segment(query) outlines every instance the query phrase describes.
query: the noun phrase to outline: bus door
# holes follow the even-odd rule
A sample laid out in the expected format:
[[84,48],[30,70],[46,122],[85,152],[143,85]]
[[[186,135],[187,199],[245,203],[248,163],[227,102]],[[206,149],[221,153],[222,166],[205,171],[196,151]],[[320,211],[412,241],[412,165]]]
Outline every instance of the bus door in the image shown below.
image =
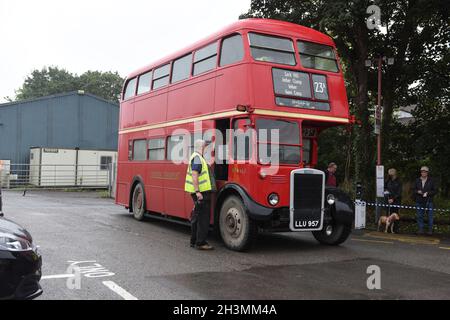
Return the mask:
[[239,184],[248,186],[250,177],[248,169],[249,169],[248,163],[252,159],[253,153],[253,130],[251,120],[248,118],[238,118],[232,120],[232,134],[229,140],[232,145],[230,155],[230,160],[232,160],[232,164],[229,168],[229,180]]
[[216,136],[215,139],[215,155],[214,172],[217,182],[220,188],[224,184],[229,180],[229,163],[228,165],[230,134],[230,119],[221,119],[216,121],[216,131],[218,136],[220,133],[220,137]]
[[182,164],[186,159],[187,155],[185,150],[187,141],[186,136],[181,134],[179,135],[172,135],[167,138],[167,158],[168,162],[165,166],[164,177],[163,176],[164,184],[164,213],[171,216],[174,216],[188,219],[190,215],[186,212],[185,205],[186,200],[191,196],[184,192],[184,187],[186,171],[187,166]]

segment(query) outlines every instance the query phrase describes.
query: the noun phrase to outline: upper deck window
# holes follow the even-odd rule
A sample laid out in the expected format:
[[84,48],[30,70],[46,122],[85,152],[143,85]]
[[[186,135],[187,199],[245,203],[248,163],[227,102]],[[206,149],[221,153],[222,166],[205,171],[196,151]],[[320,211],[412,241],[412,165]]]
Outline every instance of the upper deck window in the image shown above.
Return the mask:
[[220,60],[220,66],[224,66],[232,64],[238,62],[242,60],[244,56],[244,48],[241,34],[236,34],[223,40],[222,45]]
[[173,69],[172,74],[172,83],[173,83],[184,80],[189,78],[191,69],[192,59],[192,54],[190,54],[185,56],[174,61]]
[[251,50],[251,54],[255,60],[275,63],[287,65],[296,65],[295,52],[294,48],[293,41],[289,39],[271,36],[257,34],[253,33],[249,33],[249,38]]
[[310,42],[298,41],[298,47],[300,55],[300,59],[303,66],[306,68],[335,72],[339,71],[335,53],[332,47],[330,46],[313,43]]
[[134,78],[130,80],[129,80],[126,86],[126,87],[123,99],[125,100],[130,98],[134,96],[135,94],[136,88],[136,84],[137,80],[138,79]]
[[165,86],[169,84],[170,64],[167,64],[157,69],[156,68],[154,72],[153,85],[153,89],[157,89]]
[[150,91],[151,82],[152,72],[150,71],[140,76],[139,79],[137,94],[139,95],[140,94],[145,93]]
[[193,74],[194,76],[208,71],[213,69],[216,67],[217,57],[217,46],[218,48],[217,41],[195,52]]

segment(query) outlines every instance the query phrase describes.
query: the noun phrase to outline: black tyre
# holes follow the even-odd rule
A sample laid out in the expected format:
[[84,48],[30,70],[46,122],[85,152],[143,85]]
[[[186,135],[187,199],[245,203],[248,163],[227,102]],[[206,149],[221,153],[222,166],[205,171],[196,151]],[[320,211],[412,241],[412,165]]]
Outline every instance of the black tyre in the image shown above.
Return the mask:
[[225,200],[220,210],[219,217],[219,223],[220,235],[226,246],[228,248],[235,251],[243,251],[249,248],[257,233],[257,228],[255,223],[251,220],[247,214],[241,199],[236,196],[231,196]]
[[132,198],[132,207],[133,215],[136,220],[143,221],[146,210],[145,196],[144,189],[141,183],[138,183],[135,187],[133,191]]
[[317,241],[318,241],[322,244],[331,245],[338,245],[346,241],[349,236],[351,232],[351,225],[337,224],[333,223],[324,226],[323,230],[313,232],[313,235]]

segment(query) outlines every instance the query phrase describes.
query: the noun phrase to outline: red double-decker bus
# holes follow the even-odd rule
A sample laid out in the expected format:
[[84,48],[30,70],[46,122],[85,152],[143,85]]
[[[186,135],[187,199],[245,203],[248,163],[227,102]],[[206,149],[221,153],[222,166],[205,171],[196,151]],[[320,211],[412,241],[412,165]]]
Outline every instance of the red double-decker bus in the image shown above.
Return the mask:
[[[351,231],[353,219],[353,204],[349,197],[338,189],[325,187],[324,172],[314,169],[317,164],[318,136],[324,129],[350,123],[349,110],[343,76],[335,46],[331,38],[315,30],[291,23],[262,19],[250,19],[237,22],[193,45],[130,74],[124,84],[120,112],[119,145],[116,203],[125,206],[140,221],[145,215],[185,222],[189,220],[193,205],[191,197],[184,192],[184,186],[187,162],[193,143],[192,137],[208,130],[215,130],[211,141],[216,141],[214,135],[223,134],[223,145],[216,145],[210,159],[217,180],[218,192],[214,195],[210,222],[219,232],[226,246],[234,250],[245,250],[259,230],[284,231],[311,231],[319,242],[326,244],[339,244],[346,240]],[[262,130],[277,130],[277,139],[261,134]],[[278,170],[272,171],[271,152],[276,154]],[[243,147],[238,148],[237,141],[244,141]],[[181,145],[187,152],[177,152]],[[187,133],[180,135],[180,129]],[[226,161],[217,161],[218,157]]]

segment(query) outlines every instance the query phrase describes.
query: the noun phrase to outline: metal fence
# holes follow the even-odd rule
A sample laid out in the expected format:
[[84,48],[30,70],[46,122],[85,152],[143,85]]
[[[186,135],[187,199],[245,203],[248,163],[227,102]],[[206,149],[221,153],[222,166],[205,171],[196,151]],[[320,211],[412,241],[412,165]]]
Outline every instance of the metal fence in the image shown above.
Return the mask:
[[0,172],[0,187],[7,189],[66,189],[70,188],[87,189],[107,189],[111,197],[114,193],[114,189],[116,173],[116,166],[113,162],[109,164],[95,165],[84,165],[46,164],[41,165],[21,164],[12,164],[4,165]]

